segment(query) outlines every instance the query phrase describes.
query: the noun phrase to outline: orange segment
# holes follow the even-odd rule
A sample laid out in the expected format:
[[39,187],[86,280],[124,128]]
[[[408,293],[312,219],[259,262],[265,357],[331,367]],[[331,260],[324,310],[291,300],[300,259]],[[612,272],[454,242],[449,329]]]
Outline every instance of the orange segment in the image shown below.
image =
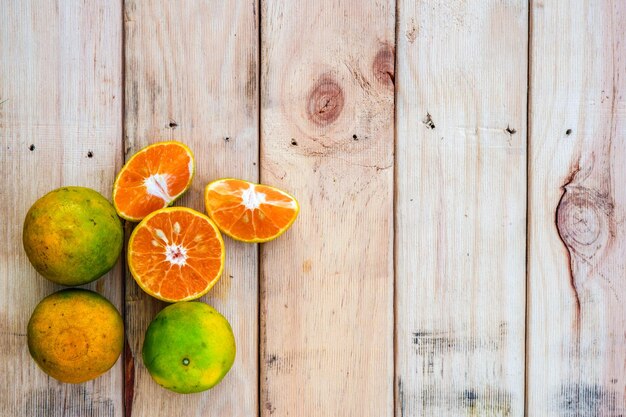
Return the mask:
[[151,212],[168,206],[188,189],[194,174],[194,158],[190,149],[184,144],[173,141],[161,142],[145,147],[134,155],[123,167],[115,180],[113,192],[113,199],[114,205],[120,217],[132,221],[139,221]]
[[192,300],[200,297],[208,292],[220,277],[223,269],[225,256],[224,243],[218,228],[206,215],[184,207],[172,207],[158,210],[145,217],[133,231],[128,244],[128,264],[132,275],[140,287],[149,294],[164,301],[172,302]]
[[274,239],[286,231],[296,219],[299,211],[299,206],[295,198],[285,192],[271,186],[256,184],[243,180],[226,178],[214,181],[208,184],[205,190],[205,202],[208,215],[224,233],[237,240],[248,242],[266,242]]

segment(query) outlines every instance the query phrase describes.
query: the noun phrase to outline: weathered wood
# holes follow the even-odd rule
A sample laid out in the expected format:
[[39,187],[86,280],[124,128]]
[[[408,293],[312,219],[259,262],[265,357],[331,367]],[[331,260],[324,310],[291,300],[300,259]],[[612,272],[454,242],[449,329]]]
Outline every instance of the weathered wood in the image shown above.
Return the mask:
[[[63,185],[78,185],[94,188],[110,200],[114,176],[122,161],[122,61],[121,56],[122,18],[120,2],[39,1],[35,0],[16,1],[2,0],[0,4],[0,193],[0,212],[4,215],[0,225],[0,235],[3,239],[0,251],[0,360],[1,366],[0,414],[8,416],[93,417],[119,417],[123,416],[122,397],[122,359],[103,376],[82,385],[62,384],[44,374],[28,354],[26,334],[28,320],[36,304],[45,296],[61,288],[52,284],[39,275],[29,263],[22,246],[22,226],[27,210],[42,195]],[[104,295],[122,310],[122,269],[119,261],[112,271],[88,287]]]
[[626,98],[626,3],[618,1],[578,2],[558,1],[532,1],[532,29],[529,184],[529,298],[528,321],[527,412],[529,416],[589,416],[614,417],[626,414],[626,229],[622,226],[626,215]]
[[[190,189],[177,204],[204,212],[203,191],[208,181],[226,176],[238,177],[254,181],[258,180],[258,18],[256,2],[198,0],[181,2],[163,0],[148,2],[129,0],[125,2],[126,56],[126,103],[125,138],[127,158],[144,146],[155,141],[174,139],[188,144],[196,156],[196,175]],[[157,417],[178,415],[213,416],[253,416],[258,413],[257,246],[237,243],[225,237],[227,254],[225,271],[220,281],[204,299],[225,315],[232,325],[237,342],[237,357],[233,368],[220,385],[203,394],[183,396],[166,391],[152,380],[142,363],[141,350],[145,330],[154,316],[164,305],[143,293],[128,274],[126,300],[130,355],[127,364],[126,402],[128,415]]]
[[524,416],[524,349],[526,166],[526,108],[528,9],[525,1],[439,2],[420,2],[399,0],[397,89],[396,220],[396,416]]
[[356,5],[341,1],[291,2],[262,0],[261,79],[261,180],[292,192],[301,204],[301,213],[291,229],[275,241],[261,246],[261,399],[261,416],[393,416],[393,167],[394,25],[395,5],[393,1],[364,1]]

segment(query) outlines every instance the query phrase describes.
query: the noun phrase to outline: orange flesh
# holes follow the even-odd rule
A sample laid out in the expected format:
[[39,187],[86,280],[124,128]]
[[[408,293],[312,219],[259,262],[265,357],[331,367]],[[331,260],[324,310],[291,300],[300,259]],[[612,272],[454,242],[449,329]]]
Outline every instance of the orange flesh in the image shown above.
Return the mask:
[[142,288],[151,295],[166,301],[178,301],[194,299],[204,295],[217,281],[221,274],[224,261],[224,249],[222,240],[218,230],[207,217],[190,209],[175,207],[161,210],[147,217],[137,226],[129,242],[128,259],[131,271],[135,279]]
[[150,146],[137,153],[122,169],[114,187],[114,202],[119,214],[128,219],[141,219],[151,212],[167,206],[186,190],[191,180],[193,173],[193,158],[189,151],[184,145],[174,142],[166,142]]
[[289,195],[275,188],[235,179],[224,179],[208,184],[205,194],[205,200],[208,214],[224,232],[235,239],[252,242],[261,242],[271,240],[285,231],[294,221],[299,209],[295,199]]

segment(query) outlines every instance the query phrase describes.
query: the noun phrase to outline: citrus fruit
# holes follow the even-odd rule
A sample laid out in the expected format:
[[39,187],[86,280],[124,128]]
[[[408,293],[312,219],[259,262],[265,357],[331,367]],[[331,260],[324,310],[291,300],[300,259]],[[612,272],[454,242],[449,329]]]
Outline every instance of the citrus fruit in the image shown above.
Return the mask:
[[62,382],[79,383],[94,379],[112,367],[120,355],[123,347],[124,333],[122,317],[115,307],[104,297],[94,292],[82,289],[66,289],[45,297],[36,307],[28,324],[27,337],[30,354],[38,365],[45,373]]
[[187,146],[181,143],[173,141],[155,143],[148,146],[136,153],[122,168],[115,181],[113,191],[113,203],[120,217],[130,221],[139,221],[151,212],[168,206],[184,193],[190,185],[195,171],[193,154]]
[[97,192],[88,188],[71,186],[59,188],[45,195],[35,202],[26,215],[23,231],[23,245],[28,258],[37,271],[49,280],[62,285],[82,285],[99,278],[114,266],[121,252],[123,244],[123,230],[121,222],[110,202]]
[[223,232],[234,239],[246,242],[266,242],[274,239],[286,231],[295,220],[299,212],[299,205],[295,198],[285,192],[271,186],[256,184],[243,180],[226,178],[217,180],[208,184],[205,190],[205,204],[209,216]]
[[224,243],[218,228],[206,215],[184,207],[173,207],[158,210],[145,217],[133,231],[128,244],[128,264],[132,275],[140,287],[149,294],[164,301],[172,302],[196,299],[207,293],[221,276],[225,257]]
[[170,304],[156,316],[146,331],[142,352],[143,362],[154,380],[163,387],[179,393],[191,393],[203,391],[213,387],[221,381],[233,365],[236,353],[235,339],[230,324],[222,315],[209,305],[199,302]]

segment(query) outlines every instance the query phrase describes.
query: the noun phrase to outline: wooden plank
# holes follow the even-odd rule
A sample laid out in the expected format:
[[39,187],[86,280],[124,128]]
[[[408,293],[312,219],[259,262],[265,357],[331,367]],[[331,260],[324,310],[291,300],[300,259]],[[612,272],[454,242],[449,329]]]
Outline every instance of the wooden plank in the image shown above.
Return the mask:
[[[144,146],[155,141],[175,139],[188,144],[196,155],[196,176],[190,189],[177,204],[204,212],[203,189],[209,181],[223,176],[238,177],[254,181],[258,180],[258,18],[256,2],[198,0],[181,2],[162,0],[147,2],[127,0],[125,4],[126,54],[126,103],[125,136],[127,158]],[[223,313],[232,325],[237,343],[237,357],[233,368],[221,384],[204,394],[183,396],[165,390],[152,381],[141,360],[141,348],[145,331],[153,316],[165,305],[142,292],[128,274],[126,292],[127,320],[131,351],[127,363],[126,405],[128,415],[157,417],[179,415],[183,409],[185,415],[208,416],[255,416],[258,412],[258,332],[257,249],[255,245],[245,245],[225,238],[227,254],[224,274],[216,286],[203,299]]]
[[558,1],[532,1],[532,28],[529,193],[529,295],[527,393],[528,415],[573,417],[578,416],[617,417],[626,413],[626,231],[622,226],[626,213],[626,147],[626,98],[626,3],[618,1],[578,2]]
[[526,154],[526,108],[528,9],[525,1],[439,2],[419,2],[399,0],[398,39],[396,199],[396,415],[401,416],[524,416],[524,385]]
[[291,2],[262,0],[261,79],[261,180],[292,192],[301,202],[301,212],[292,229],[275,241],[261,246],[261,415],[294,416],[393,416],[393,260],[393,186],[394,28],[395,5],[393,1],[365,1],[357,5],[341,1]]
[[[22,226],[27,210],[42,194],[64,185],[78,185],[94,188],[110,200],[113,178],[122,161],[122,112],[121,5],[117,2],[44,1],[33,0],[18,1],[0,0],[0,206],[4,218],[0,225],[0,236],[4,240],[0,252],[0,360],[3,365],[0,381],[0,408],[4,416],[66,416],[119,417],[123,416],[122,397],[122,359],[111,370],[96,380],[79,385],[62,384],[44,374],[36,365],[28,353],[26,330],[29,317],[37,303],[45,296],[61,288],[40,277],[29,263],[22,246]],[[112,271],[88,287],[104,295],[122,311],[122,269],[119,261]]]

